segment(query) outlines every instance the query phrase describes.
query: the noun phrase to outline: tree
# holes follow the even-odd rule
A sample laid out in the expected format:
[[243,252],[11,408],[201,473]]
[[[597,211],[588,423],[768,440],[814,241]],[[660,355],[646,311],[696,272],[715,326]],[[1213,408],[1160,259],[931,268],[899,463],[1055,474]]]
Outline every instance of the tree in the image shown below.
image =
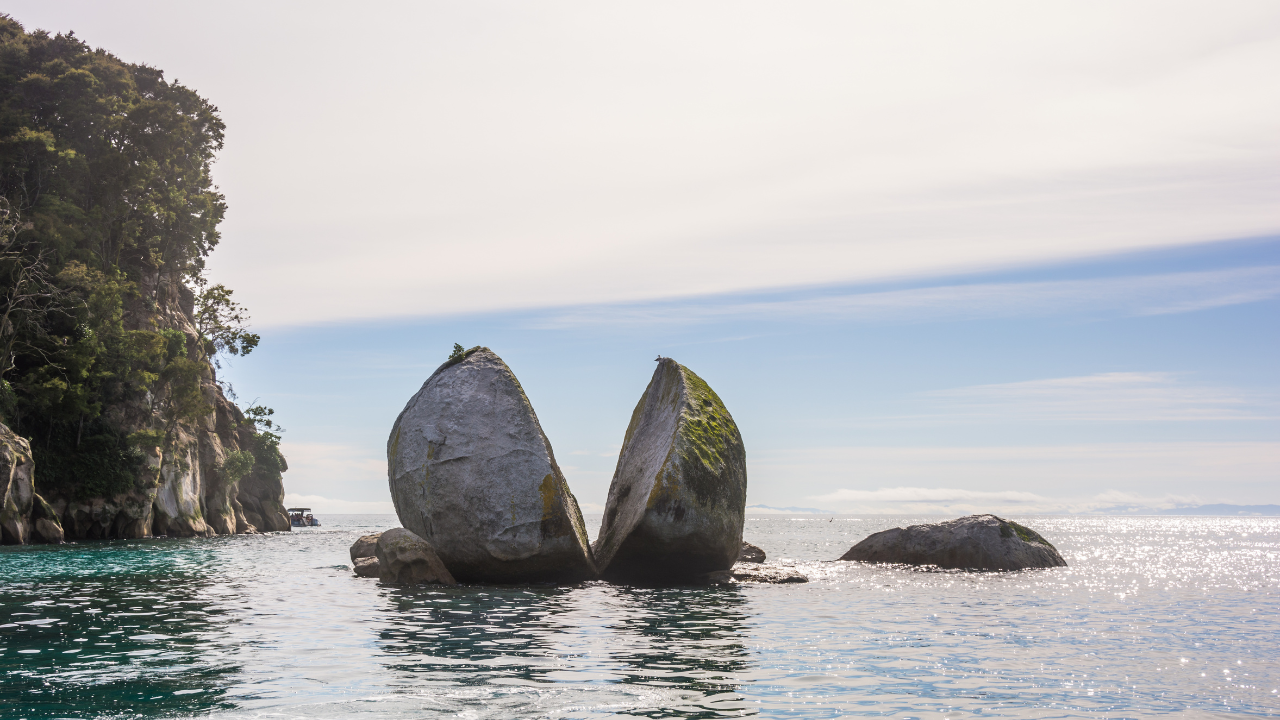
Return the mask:
[[[204,287],[205,258],[217,245],[226,202],[212,181],[211,165],[223,142],[224,126],[214,105],[153,67],[125,62],[68,34],[29,32],[7,15],[0,15],[0,199],[6,212],[0,223],[0,406],[15,430],[31,439],[44,484],[74,483],[78,494],[102,495],[122,488],[141,460],[137,446],[158,443],[152,428],[139,428],[136,410],[113,410],[148,402],[168,425],[203,417],[210,409],[203,387],[219,354],[248,354],[260,338],[244,329],[248,316],[225,286]],[[201,288],[195,322],[205,341],[189,343],[174,321],[156,322],[161,307],[173,307],[186,298],[184,284]]]
[[59,302],[64,296],[48,273],[50,250],[18,241],[18,237],[22,229],[19,219],[11,210],[7,199],[0,197],[0,380],[14,368],[15,349],[35,350],[35,346],[24,342],[25,337],[47,334],[45,321],[48,315],[60,311]]
[[218,356],[223,353],[234,355],[247,355],[259,344],[260,336],[247,331],[248,315],[244,307],[231,299],[233,292],[220,284],[203,288],[196,298],[196,325],[205,341],[204,353],[219,367]]

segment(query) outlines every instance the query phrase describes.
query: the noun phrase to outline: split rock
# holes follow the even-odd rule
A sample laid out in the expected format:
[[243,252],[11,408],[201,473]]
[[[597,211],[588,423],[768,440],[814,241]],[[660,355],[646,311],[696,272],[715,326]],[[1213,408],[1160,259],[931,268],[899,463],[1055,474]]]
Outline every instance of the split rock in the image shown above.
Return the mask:
[[940,523],[896,528],[873,534],[856,544],[840,559],[876,563],[898,563],[914,565],[930,565],[945,569],[1016,570],[1067,566],[1054,546],[1033,530],[990,514],[970,516]]
[[656,371],[632,415],[609,492],[603,524],[592,552],[605,580],[643,584],[676,584],[700,581],[706,574],[730,569],[741,552],[747,480],[745,452],[740,432],[724,404],[704,380],[672,359],[660,357]]
[[464,582],[574,582],[595,577],[585,523],[528,398],[510,368],[488,348],[476,347],[440,366],[408,403],[393,426],[388,443],[389,479],[391,494],[402,525],[431,544],[454,575]]
[[[399,584],[430,584],[457,585],[455,579],[429,543],[403,527],[383,532],[376,543],[376,559],[380,581]],[[357,575],[361,570],[357,564]]]

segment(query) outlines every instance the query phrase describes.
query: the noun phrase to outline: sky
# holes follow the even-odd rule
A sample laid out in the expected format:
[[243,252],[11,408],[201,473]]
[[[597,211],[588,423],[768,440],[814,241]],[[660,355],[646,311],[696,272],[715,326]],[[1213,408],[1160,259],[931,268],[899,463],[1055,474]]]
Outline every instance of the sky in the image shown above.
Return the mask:
[[732,411],[748,448],[749,504],[835,513],[1118,512],[1223,503],[1280,504],[1280,90],[1280,6],[1272,2],[995,2],[293,3],[77,2],[17,0],[4,9],[29,29],[69,32],[128,61],[154,65],[213,101],[229,128],[214,176],[230,207],[208,274],[248,306],[262,346],[222,369],[243,404],[269,404],[285,427],[288,500],[326,512],[389,511],[384,442],[395,416],[455,343],[492,347],[521,379],[583,509],[601,511],[625,426],[660,354],[676,358],[707,380]]

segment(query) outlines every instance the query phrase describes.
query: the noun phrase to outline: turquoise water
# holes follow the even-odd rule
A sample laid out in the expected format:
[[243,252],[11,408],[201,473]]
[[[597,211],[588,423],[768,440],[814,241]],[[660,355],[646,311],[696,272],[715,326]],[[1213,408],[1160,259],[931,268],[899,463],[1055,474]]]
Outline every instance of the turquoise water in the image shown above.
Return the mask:
[[1018,518],[1056,543],[1071,567],[1000,575],[934,572],[830,562],[868,533],[923,518],[748,519],[745,538],[812,575],[811,584],[644,591],[594,582],[571,587],[394,588],[351,576],[347,548],[358,534],[396,525],[392,516],[329,516],[324,527],[266,536],[86,543],[56,547],[5,547],[0,552],[0,717],[9,718],[189,717],[352,717],[577,718],[616,715],[704,718],[733,717],[1152,717],[1176,711],[1191,716],[1280,715],[1280,518]]

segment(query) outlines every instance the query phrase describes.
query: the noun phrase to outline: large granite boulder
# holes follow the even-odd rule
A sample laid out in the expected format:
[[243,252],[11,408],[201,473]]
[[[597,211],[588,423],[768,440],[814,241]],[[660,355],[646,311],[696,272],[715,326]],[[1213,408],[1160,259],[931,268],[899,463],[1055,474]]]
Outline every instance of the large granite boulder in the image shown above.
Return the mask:
[[852,547],[840,560],[876,563],[898,563],[914,565],[930,565],[945,569],[1012,570],[1066,566],[1065,561],[1054,546],[1033,530],[990,514],[965,517],[940,523],[896,528],[872,534]]
[[[428,584],[457,585],[456,581],[430,544],[415,534],[403,528],[396,528],[381,534],[376,544],[376,556],[379,580],[383,582],[399,584]],[[367,572],[368,566],[362,563],[355,568],[358,575],[363,570]]]
[[574,582],[594,577],[595,570],[582,514],[557,464],[551,446],[522,387],[508,366],[488,348],[478,347],[454,357],[437,369],[408,403],[393,426],[388,442],[389,482],[392,496],[401,524],[431,544],[455,577],[464,582]]
[[708,573],[729,570],[741,552],[747,481],[745,452],[741,435],[723,402],[703,379],[670,358],[659,358],[657,369],[633,413],[610,488],[601,531],[592,551],[605,580],[650,585],[696,583]]

